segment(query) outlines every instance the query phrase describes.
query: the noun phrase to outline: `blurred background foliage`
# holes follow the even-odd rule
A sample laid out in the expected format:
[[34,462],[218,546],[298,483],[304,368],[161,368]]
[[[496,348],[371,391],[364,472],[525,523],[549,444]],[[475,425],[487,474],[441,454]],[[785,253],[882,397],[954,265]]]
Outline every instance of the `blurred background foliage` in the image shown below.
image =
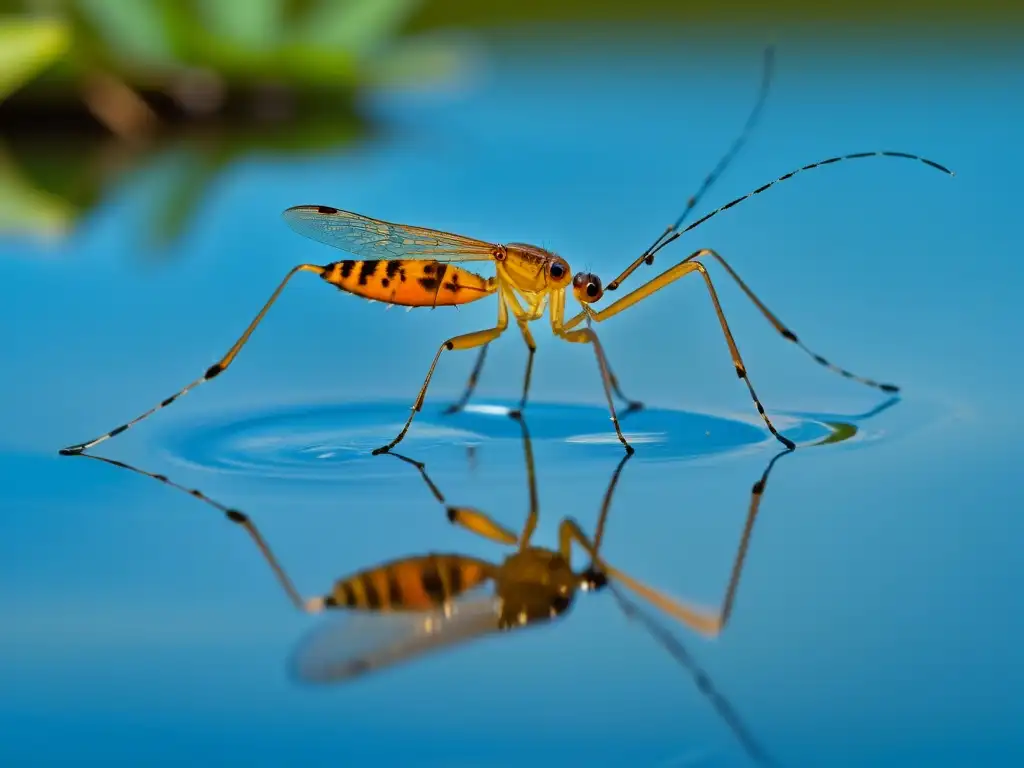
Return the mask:
[[1020,29],[1008,29],[1007,22],[1024,20],[1024,4],[1014,0],[909,0],[833,0],[827,3],[808,0],[722,0],[715,2],[695,0],[502,0],[439,0],[422,4],[412,18],[411,30],[456,24],[482,28],[522,23],[541,23],[584,22],[609,23],[726,25],[748,31],[759,29],[766,23],[804,24],[826,26],[839,30],[852,27],[911,27],[917,30],[939,31],[943,28],[958,35],[987,37],[1008,32],[1019,36]]
[[354,103],[359,90],[384,83],[444,74],[455,62],[455,51],[442,44],[402,39],[402,32],[420,0],[149,0],[145,2],[109,0],[0,1],[0,232],[60,236],[138,164],[173,155],[175,170],[151,228],[155,247],[170,242],[180,233],[207,183],[228,163],[244,154],[306,152],[351,142],[368,130]]
[[173,168],[155,206],[147,253],[158,252],[182,231],[208,183],[228,163],[250,153],[308,153],[353,142],[373,129],[359,109],[359,92],[385,84],[445,77],[459,67],[460,50],[453,38],[422,33],[461,29],[484,35],[518,24],[611,22],[615,21],[726,25],[738,35],[766,20],[832,25],[836,30],[855,25],[913,24],[917,29],[945,27],[959,40],[977,28],[983,36],[1021,27],[1006,23],[1024,15],[1024,3],[977,0],[970,5],[946,0],[906,0],[900,3],[865,0],[820,4],[797,0],[765,4],[751,0],[713,4],[665,0],[559,0],[215,0],[0,0],[0,233],[60,237],[139,165],[163,161]]

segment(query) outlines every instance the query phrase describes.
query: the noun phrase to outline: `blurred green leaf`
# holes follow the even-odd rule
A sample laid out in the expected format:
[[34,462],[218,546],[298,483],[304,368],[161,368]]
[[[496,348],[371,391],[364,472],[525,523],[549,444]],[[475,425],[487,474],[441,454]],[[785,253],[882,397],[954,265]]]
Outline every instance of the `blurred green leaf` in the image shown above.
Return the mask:
[[285,20],[285,6],[283,0],[218,0],[214,2],[200,2],[196,4],[196,22],[216,37],[220,37],[251,49],[268,49],[280,40]]
[[30,19],[17,17],[1,17],[0,22],[0,101],[5,98],[55,62],[69,50],[72,32],[67,24],[59,20]]
[[78,212],[63,199],[33,187],[7,158],[0,153],[0,233],[30,235],[57,238],[64,235],[72,226]]
[[106,49],[107,55],[124,63],[159,65],[167,65],[173,62],[173,54],[158,4],[146,2],[111,2],[107,0],[71,0],[70,5],[74,16],[84,22],[98,39],[97,43]]
[[[155,203],[150,248],[173,243],[187,226],[211,181],[238,158],[260,154],[276,157],[344,146],[366,130],[356,108],[358,91],[378,84],[448,75],[459,61],[445,43],[401,39],[401,32],[423,0],[72,0],[0,0],[0,9],[13,6],[11,28],[7,30],[0,14],[0,81],[13,96],[2,102],[11,118],[0,124],[0,134],[17,149],[17,175],[4,174],[1,204],[6,204],[0,232],[18,230],[56,231],[123,184],[125,175],[170,147],[187,150]],[[27,20],[42,11],[60,15],[60,20]],[[41,134],[36,128],[45,122],[49,130]]]
[[384,42],[390,40],[421,6],[423,0],[340,0],[336,2],[323,0],[309,10],[296,26],[296,33],[302,42],[319,47],[349,51],[358,58],[370,54]]

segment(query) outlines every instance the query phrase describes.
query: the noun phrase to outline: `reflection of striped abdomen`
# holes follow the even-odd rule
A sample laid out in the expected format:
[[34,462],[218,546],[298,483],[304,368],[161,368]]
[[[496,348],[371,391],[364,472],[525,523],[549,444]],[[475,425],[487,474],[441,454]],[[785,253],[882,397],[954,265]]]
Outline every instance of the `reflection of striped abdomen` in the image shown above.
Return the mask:
[[485,561],[460,555],[433,554],[403,559],[372,568],[338,581],[326,601],[326,605],[369,610],[425,610],[440,606],[491,577],[497,567]]
[[340,289],[368,299],[406,306],[446,306],[469,303],[496,292],[497,284],[494,278],[489,279],[450,264],[430,260],[380,260],[357,261],[347,260],[326,265],[322,278]]

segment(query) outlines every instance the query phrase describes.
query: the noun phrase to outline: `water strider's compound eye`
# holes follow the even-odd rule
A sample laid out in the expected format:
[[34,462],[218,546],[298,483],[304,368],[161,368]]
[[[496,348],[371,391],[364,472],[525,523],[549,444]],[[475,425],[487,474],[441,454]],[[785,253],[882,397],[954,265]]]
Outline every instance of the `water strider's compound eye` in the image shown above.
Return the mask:
[[592,273],[577,273],[573,279],[573,289],[577,300],[586,303],[597,301],[603,296],[603,288],[602,283],[599,277]]
[[561,279],[565,274],[565,267],[561,263],[555,262],[550,266],[550,273],[551,277],[557,280]]

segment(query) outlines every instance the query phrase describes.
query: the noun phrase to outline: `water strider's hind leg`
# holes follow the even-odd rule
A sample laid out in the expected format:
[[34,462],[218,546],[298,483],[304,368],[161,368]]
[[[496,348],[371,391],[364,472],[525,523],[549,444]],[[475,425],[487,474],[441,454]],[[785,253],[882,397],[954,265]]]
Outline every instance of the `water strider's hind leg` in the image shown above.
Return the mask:
[[311,264],[302,264],[291,269],[242,335],[220,361],[208,368],[204,375],[186,386],[175,394],[165,399],[147,411],[101,436],[80,444],[66,447],[58,451],[62,455],[73,455],[78,454],[110,438],[117,436],[156,412],[166,407],[199,385],[219,375],[227,369],[263,318],[271,306],[277,299],[290,279],[300,271],[310,271],[322,276],[325,271],[324,267]]

